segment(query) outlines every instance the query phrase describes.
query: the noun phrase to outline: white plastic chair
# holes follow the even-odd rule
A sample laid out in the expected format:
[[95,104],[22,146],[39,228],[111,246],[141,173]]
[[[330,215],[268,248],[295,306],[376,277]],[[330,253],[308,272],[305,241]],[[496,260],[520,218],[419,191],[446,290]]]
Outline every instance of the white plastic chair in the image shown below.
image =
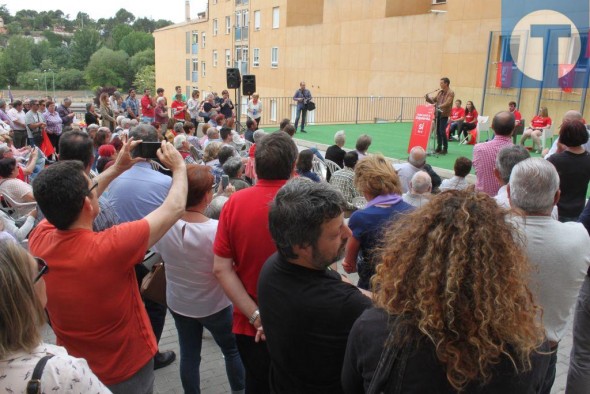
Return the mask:
[[542,150],[543,151],[546,147],[546,139],[551,139],[551,144],[549,145],[553,144],[553,140],[554,130],[555,124],[551,124],[551,125],[543,129],[541,138]]
[[6,193],[3,196],[5,203],[14,211],[9,215],[15,220],[23,216],[27,215],[36,208],[37,204],[36,202],[29,202],[21,203],[17,202],[10,197]]
[[314,155],[312,163],[312,171],[317,174],[320,178],[321,180],[325,181],[326,177],[325,175],[326,173],[326,164]]
[[490,139],[489,130],[490,130],[489,117],[490,116],[478,116],[477,133],[476,142],[479,143],[481,137],[481,133],[486,132],[488,141]]
[[332,175],[337,171],[341,170],[340,166],[336,163],[330,160],[326,159],[325,158],[324,162],[327,168],[330,172]]

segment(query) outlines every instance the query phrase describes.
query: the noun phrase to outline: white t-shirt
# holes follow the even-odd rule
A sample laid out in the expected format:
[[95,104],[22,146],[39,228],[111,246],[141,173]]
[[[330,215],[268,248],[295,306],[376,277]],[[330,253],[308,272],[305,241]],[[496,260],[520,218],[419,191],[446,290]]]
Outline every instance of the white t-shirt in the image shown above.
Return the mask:
[[85,359],[69,356],[65,348],[53,345],[42,343],[29,353],[23,351],[9,355],[6,359],[0,360],[0,373],[2,389],[11,393],[26,393],[27,384],[31,378],[34,369],[40,359],[50,354],[55,355],[46,364],[41,377],[41,388],[43,393],[111,393],[92,372]]
[[262,103],[259,99],[255,105],[253,102],[253,100],[249,100],[247,104],[247,116],[252,119],[258,119],[261,117]]
[[19,130],[23,131],[26,130],[25,123],[25,119],[26,115],[24,111],[22,109],[20,112],[15,109],[17,108],[11,108],[8,112],[7,114],[13,122],[16,121],[22,122],[23,126],[17,125],[15,123],[15,130]]
[[168,307],[176,313],[184,316],[196,318],[205,317],[217,313],[231,304],[217,279],[213,273],[213,246],[218,224],[217,220],[211,219],[203,223],[189,223],[179,219],[152,249],[161,254],[166,268],[166,294]]

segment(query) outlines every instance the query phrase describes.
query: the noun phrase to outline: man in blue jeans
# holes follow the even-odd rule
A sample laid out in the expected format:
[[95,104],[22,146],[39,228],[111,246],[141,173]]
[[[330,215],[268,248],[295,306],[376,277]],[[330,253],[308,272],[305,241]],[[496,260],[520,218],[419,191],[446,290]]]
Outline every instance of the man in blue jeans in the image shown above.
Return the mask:
[[440,79],[440,89],[436,90],[438,91],[436,98],[431,98],[428,94],[424,96],[428,103],[435,104],[437,110],[435,115],[437,119],[437,147],[435,152],[446,156],[448,149],[448,142],[446,134],[446,129],[452,106],[454,99],[454,93],[450,88],[450,82],[449,78],[444,77]]
[[307,108],[307,104],[312,98],[311,92],[307,89],[304,80],[300,84],[300,89],[297,90],[293,96],[293,100],[297,102],[297,110],[295,122],[295,129],[296,131],[301,117],[301,133],[307,133],[304,129],[306,121]]

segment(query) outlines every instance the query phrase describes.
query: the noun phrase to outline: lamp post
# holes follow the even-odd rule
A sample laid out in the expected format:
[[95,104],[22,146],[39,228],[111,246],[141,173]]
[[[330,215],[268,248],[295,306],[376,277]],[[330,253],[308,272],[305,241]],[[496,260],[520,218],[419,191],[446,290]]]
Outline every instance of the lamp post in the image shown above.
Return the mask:
[[45,70],[43,71],[44,75],[44,78],[46,94],[46,98],[48,95],[47,78],[47,74],[46,76],[47,70]]
[[52,73],[52,92],[53,90],[52,96],[52,100],[55,100],[55,84],[54,71],[51,69],[46,70]]

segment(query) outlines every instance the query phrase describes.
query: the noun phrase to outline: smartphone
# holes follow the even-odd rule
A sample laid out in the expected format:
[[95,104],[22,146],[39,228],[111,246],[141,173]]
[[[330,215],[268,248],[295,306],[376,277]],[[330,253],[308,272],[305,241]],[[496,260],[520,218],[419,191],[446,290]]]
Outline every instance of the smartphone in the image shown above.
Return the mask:
[[140,151],[139,156],[143,158],[150,159],[157,159],[157,152],[160,147],[161,147],[161,143],[159,142],[142,142],[139,146]]
[[222,183],[222,190],[226,190],[225,189],[229,184],[229,179],[228,175],[222,175],[221,181]]

